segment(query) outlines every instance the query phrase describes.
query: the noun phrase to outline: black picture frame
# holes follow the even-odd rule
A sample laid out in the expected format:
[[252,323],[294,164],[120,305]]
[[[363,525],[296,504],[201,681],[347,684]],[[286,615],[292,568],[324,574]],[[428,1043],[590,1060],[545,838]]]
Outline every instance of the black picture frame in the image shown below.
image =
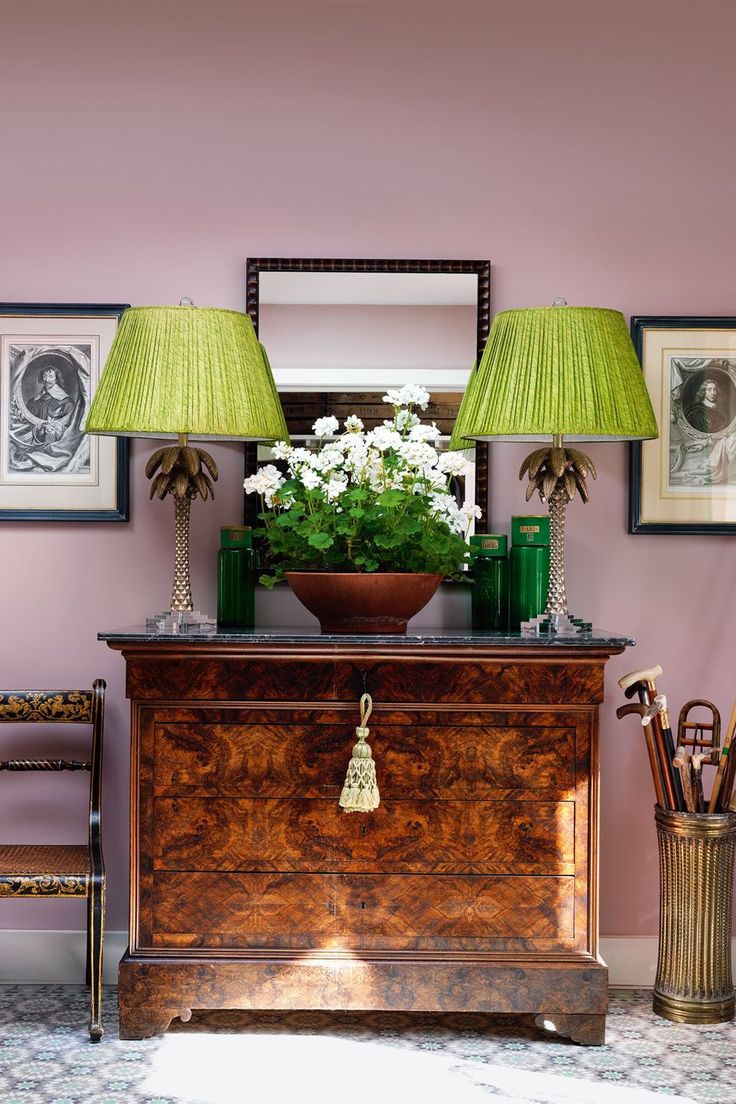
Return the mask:
[[[10,363],[10,344],[16,338],[7,332],[7,319],[28,318],[33,342],[42,345],[46,334],[61,347],[64,341],[59,332],[61,319],[71,319],[80,324],[72,328],[91,340],[100,339],[98,360],[102,362],[102,347],[112,331],[105,323],[113,322],[116,330],[121,316],[130,304],[13,303],[4,301],[0,306],[0,393],[9,394],[10,379],[5,379]],[[80,505],[75,505],[75,487],[68,489],[69,507],[25,505],[10,506],[3,492],[11,486],[10,480],[3,480],[3,468],[0,463],[0,521],[37,522],[127,522],[129,518],[129,451],[127,438],[120,437],[110,442],[107,451],[112,453],[114,471],[107,462],[104,471],[97,475],[107,481],[109,504],[98,508],[83,504],[77,488],[76,495]],[[35,485],[28,484],[30,500],[41,498],[35,492],[45,487],[40,476]],[[38,320],[49,318],[49,326],[44,329],[38,326]],[[74,347],[77,339],[70,337],[69,348]],[[96,364],[98,377],[104,365]],[[18,335],[16,340],[23,341],[23,335]],[[91,380],[88,399],[92,394]]]
[[[246,311],[250,317],[257,334],[259,327],[260,288],[260,274],[265,271],[270,272],[415,273],[476,275],[477,279],[476,357],[479,362],[485,348],[491,324],[490,303],[491,281],[491,263],[487,260],[356,259],[338,258],[284,258],[263,257],[246,259]],[[487,443],[477,442],[475,450],[475,501],[483,513],[475,525],[478,532],[485,531],[488,521],[489,469],[489,448]],[[257,467],[257,445],[245,444],[244,473],[246,478],[254,473]],[[245,495],[244,504],[245,524],[253,526],[257,524],[257,504],[253,495]]]
[[[629,502],[628,533],[633,534],[736,535],[736,484],[724,483],[724,488],[733,485],[734,496],[718,490],[720,483],[702,472],[717,470],[717,461],[727,453],[729,446],[718,443],[726,438],[736,447],[736,316],[632,316],[630,325],[632,338],[652,400],[660,429],[660,442],[631,442],[629,446]],[[713,377],[724,380],[726,393],[725,413],[711,431],[691,413],[696,405],[686,406],[687,396],[700,378],[703,386]],[[663,454],[668,465],[668,483],[683,454],[694,473],[679,478],[693,480],[682,487],[693,487],[692,506],[685,494],[666,497],[661,494]],[[729,496],[732,500],[733,521],[717,518],[711,521],[704,517],[709,504],[730,508]],[[685,364],[687,373],[673,388],[672,379],[680,364]],[[733,356],[725,355],[725,336],[733,343]],[[664,357],[669,356],[669,370],[665,369]],[[714,459],[716,445],[720,454]]]

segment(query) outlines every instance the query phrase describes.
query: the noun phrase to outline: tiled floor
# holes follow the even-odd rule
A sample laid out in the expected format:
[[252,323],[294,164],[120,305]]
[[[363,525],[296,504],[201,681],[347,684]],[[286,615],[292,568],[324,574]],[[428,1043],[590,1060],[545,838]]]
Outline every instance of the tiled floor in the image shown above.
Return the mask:
[[176,1021],[164,1038],[122,1043],[117,1036],[114,989],[106,991],[106,1033],[100,1045],[90,1045],[86,1037],[87,992],[80,986],[0,986],[0,1103],[5,1104],[230,1104],[293,1101],[303,1104],[414,1104],[492,1104],[660,1104],[668,1100],[701,1104],[736,1104],[736,1023],[707,1027],[677,1026],[652,1015],[649,992],[612,992],[605,1048],[587,1048],[540,1032],[528,1019],[507,1017],[359,1014],[195,1012],[188,1025]]

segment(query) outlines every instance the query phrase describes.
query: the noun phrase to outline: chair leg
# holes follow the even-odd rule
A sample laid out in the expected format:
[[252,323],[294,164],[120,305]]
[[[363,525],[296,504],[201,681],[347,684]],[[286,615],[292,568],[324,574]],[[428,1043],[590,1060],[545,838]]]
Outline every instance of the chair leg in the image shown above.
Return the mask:
[[90,924],[88,928],[88,940],[89,948],[88,969],[90,973],[90,995],[91,1015],[89,1033],[92,1042],[99,1042],[103,1034],[102,1017],[102,976],[103,954],[104,898],[104,877],[98,885],[93,885],[90,900]]
[[87,987],[90,987],[91,981],[91,953],[92,907],[92,896],[90,892],[86,899],[86,952],[85,983]]

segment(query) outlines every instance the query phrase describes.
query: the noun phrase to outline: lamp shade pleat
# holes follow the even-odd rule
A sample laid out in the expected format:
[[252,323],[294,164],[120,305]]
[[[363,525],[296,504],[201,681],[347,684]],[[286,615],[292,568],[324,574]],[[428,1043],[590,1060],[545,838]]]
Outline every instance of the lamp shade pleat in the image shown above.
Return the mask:
[[87,433],[162,437],[186,434],[200,438],[256,440],[288,439],[288,431],[268,361],[248,315],[235,311],[187,306],[131,308],[124,313],[111,348],[85,424]]
[[602,308],[555,306],[546,308],[512,310],[499,313],[494,320],[482,358],[470,376],[453,433],[452,447],[465,448],[468,440],[499,438],[543,441],[556,434],[582,441],[606,439],[632,440],[658,437],[658,427],[639,363],[622,313]]

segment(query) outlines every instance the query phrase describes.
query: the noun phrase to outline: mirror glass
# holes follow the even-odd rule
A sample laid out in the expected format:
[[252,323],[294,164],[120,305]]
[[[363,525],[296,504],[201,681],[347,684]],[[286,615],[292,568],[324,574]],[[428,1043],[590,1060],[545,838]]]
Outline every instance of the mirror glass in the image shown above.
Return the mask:
[[[446,447],[470,371],[488,337],[490,263],[474,261],[432,262],[255,259],[248,262],[248,309],[269,357],[293,442],[307,445],[314,420],[332,413],[342,423],[349,413],[358,414],[369,429],[391,416],[391,408],[381,400],[386,390],[408,383],[421,384],[430,392],[431,401],[421,420],[436,423],[441,433],[439,447]],[[468,453],[474,461],[472,473],[456,493],[477,503],[485,513],[478,525],[482,532],[487,504],[487,447],[482,445]],[[272,461],[268,446],[251,447],[247,466]]]

